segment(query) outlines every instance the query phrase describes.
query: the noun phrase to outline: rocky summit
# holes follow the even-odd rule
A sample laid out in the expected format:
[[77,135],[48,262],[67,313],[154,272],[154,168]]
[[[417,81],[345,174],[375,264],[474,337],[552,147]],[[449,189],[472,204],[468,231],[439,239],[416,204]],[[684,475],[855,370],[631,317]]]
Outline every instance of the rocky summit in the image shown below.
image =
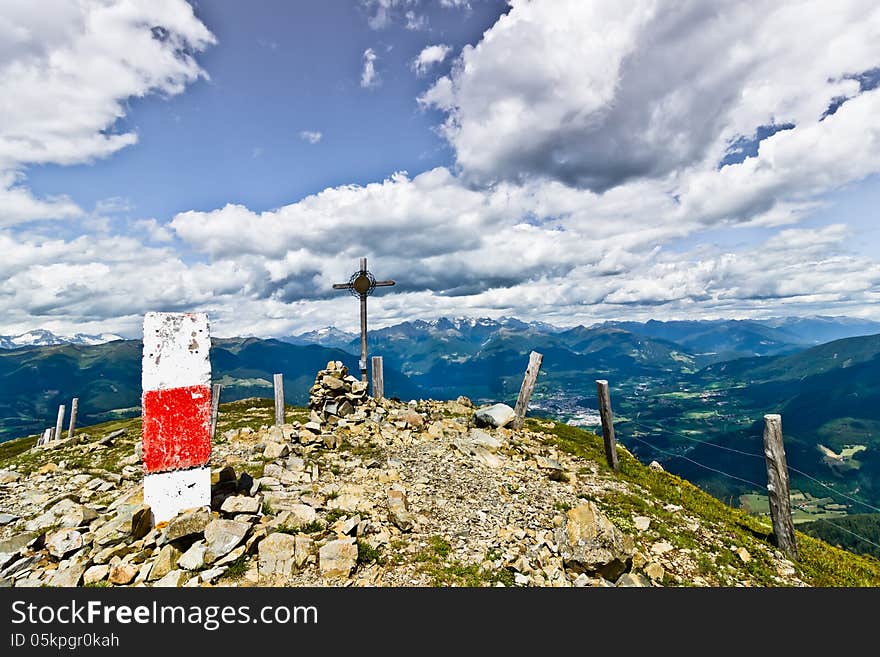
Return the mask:
[[880,564],[799,534],[801,562],[790,561],[772,543],[768,521],[731,508],[667,472],[645,467],[620,446],[620,473],[606,468],[601,440],[591,433],[549,420],[529,418],[521,431],[475,419],[479,412],[465,397],[452,401],[371,399],[364,385],[334,361],[316,376],[309,409],[288,409],[291,423],[273,427],[271,401],[249,399],[222,405],[212,457],[212,495],[210,507],[189,509],[154,527],[149,507],[143,504],[139,420],[118,421],[87,428],[72,439],[35,447],[33,438],[0,444],[0,586],[31,586],[509,586],[596,587],[874,585],[880,584]]

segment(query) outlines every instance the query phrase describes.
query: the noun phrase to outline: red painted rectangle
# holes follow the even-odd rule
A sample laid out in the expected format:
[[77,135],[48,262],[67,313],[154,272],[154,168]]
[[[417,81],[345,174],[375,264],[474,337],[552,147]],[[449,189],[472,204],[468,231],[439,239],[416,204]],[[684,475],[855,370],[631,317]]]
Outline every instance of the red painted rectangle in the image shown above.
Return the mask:
[[144,392],[142,399],[143,427],[143,459],[146,472],[153,473],[202,466],[208,462],[211,452],[210,426],[211,422],[211,386],[193,386]]

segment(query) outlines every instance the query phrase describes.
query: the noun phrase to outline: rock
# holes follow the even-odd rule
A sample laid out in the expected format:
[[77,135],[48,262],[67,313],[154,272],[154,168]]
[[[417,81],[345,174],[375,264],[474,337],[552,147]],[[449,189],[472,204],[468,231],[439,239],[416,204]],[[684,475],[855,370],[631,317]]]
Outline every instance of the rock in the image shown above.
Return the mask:
[[317,520],[317,511],[312,507],[305,504],[294,504],[280,513],[278,517],[279,524],[283,524],[295,528],[301,527]]
[[539,469],[543,472],[552,480],[560,481],[564,480],[564,468],[559,461],[538,455],[534,458]]
[[202,533],[214,517],[206,507],[198,507],[182,511],[170,520],[165,530],[164,536],[166,541],[172,541],[189,536]]
[[348,577],[357,564],[358,548],[354,539],[337,539],[329,542],[319,549],[319,569],[322,576],[329,578]]
[[[304,429],[315,434],[321,434],[321,425],[317,422],[311,421],[303,424],[303,429]],[[302,442],[302,435],[300,435],[300,439]]]
[[645,531],[649,528],[651,523],[651,519],[647,517],[641,516],[637,516],[633,518],[633,520],[635,526],[638,531]]
[[663,466],[658,462],[654,460],[650,462],[649,466],[648,466],[651,470],[659,472],[663,472],[664,470]]
[[656,562],[649,562],[644,569],[645,573],[652,581],[662,582],[665,575],[665,570],[662,565]]
[[263,539],[258,546],[258,569],[260,576],[266,577],[275,576],[289,577],[293,573],[296,562],[295,556],[296,548],[296,538],[288,534],[275,532]]
[[173,544],[167,543],[160,549],[147,578],[148,581],[154,581],[160,579],[177,567],[178,562],[181,556],[181,552]]
[[273,459],[283,458],[289,455],[290,451],[288,445],[281,443],[270,442],[266,446],[263,452],[263,456],[268,459]]
[[213,520],[206,527],[204,531],[207,548],[205,558],[206,564],[211,564],[227,554],[243,541],[251,526],[250,524],[232,520]]
[[468,433],[468,441],[475,446],[481,447],[492,453],[496,453],[503,445],[503,441],[482,429],[472,428]]
[[81,533],[73,529],[62,529],[50,533],[46,537],[45,544],[49,554],[57,559],[63,559],[66,555],[83,547],[83,537]]
[[216,567],[211,569],[203,571],[199,573],[199,581],[207,583],[212,582],[221,576],[227,571],[227,567]]
[[242,495],[228,497],[223,503],[220,510],[225,513],[232,514],[242,513],[247,514],[255,514],[259,513],[262,505],[262,497],[250,497]]
[[56,472],[59,469],[57,464],[52,462],[48,462],[39,468],[36,472],[38,474],[48,474]]
[[516,571],[514,574],[514,583],[519,586],[528,586],[530,580],[528,576]]
[[154,523],[154,517],[151,509],[149,505],[144,504],[137,508],[132,515],[130,529],[130,533],[133,539],[138,539],[144,537],[152,530]]
[[477,426],[503,427],[510,423],[515,417],[515,410],[506,404],[499,403],[493,405],[484,407],[477,409],[474,415],[474,421]]
[[193,544],[180,558],[177,563],[177,567],[190,571],[199,570],[205,566],[205,556],[207,549],[205,542],[200,540]]
[[66,510],[63,515],[59,518],[58,523],[63,527],[77,528],[87,526],[100,515],[92,508],[79,504],[75,504]]
[[180,587],[184,585],[191,575],[182,570],[173,570],[164,576],[153,584],[154,587]]
[[664,554],[674,549],[674,546],[665,541],[661,541],[651,545],[651,552],[660,555]]
[[75,587],[79,585],[86,567],[85,561],[77,559],[71,559],[70,561],[61,563],[57,569],[49,574],[46,580],[46,585],[58,587]]
[[557,544],[566,569],[579,573],[585,573],[589,575],[600,575],[604,578],[614,580],[631,566],[634,549],[632,538],[624,534],[611,523],[599,510],[593,502],[588,502],[569,510],[565,515],[563,526],[557,530]]
[[302,534],[298,534],[295,538],[295,543],[294,560],[297,567],[300,568],[305,565],[312,553],[314,542],[312,538]]
[[12,470],[0,470],[0,484],[8,484],[16,482],[21,478],[21,474]]
[[408,505],[407,498],[404,492],[396,489],[392,489],[387,492],[387,502],[390,521],[396,526],[403,531],[409,531],[413,528],[414,522],[412,515],[408,510]]
[[738,557],[745,563],[749,563],[752,558],[748,550],[744,547],[738,547],[735,551]]
[[19,516],[13,514],[2,512],[4,513],[0,513],[0,526],[4,526],[13,522],[19,519]]
[[28,532],[24,534],[17,534],[8,538],[4,541],[0,541],[0,553],[11,554],[9,553],[17,552],[22,548],[33,540],[37,535],[31,532]]
[[94,565],[85,570],[82,582],[84,586],[89,586],[105,579],[108,575],[110,570],[110,566],[105,564],[100,565]]
[[647,578],[640,574],[636,573],[625,573],[619,577],[615,583],[615,586],[620,587],[647,587],[651,586],[651,582]]
[[424,418],[416,410],[408,409],[402,414],[401,419],[410,427],[417,430],[421,430],[424,428],[425,424]]
[[138,572],[138,568],[136,565],[129,563],[120,563],[109,568],[109,572],[108,579],[111,584],[118,585],[127,585],[134,579]]

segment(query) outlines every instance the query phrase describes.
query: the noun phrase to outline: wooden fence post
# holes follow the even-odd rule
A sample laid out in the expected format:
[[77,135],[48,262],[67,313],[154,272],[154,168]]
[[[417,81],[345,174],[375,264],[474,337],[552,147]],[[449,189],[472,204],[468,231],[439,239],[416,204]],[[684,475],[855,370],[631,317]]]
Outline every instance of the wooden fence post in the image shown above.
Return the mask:
[[58,441],[61,437],[62,431],[65,414],[65,405],[59,405],[57,418],[56,425],[54,430],[53,439]]
[[601,419],[602,429],[606,459],[609,467],[615,472],[619,471],[619,466],[616,448],[616,439],[614,430],[613,419],[609,388],[607,380],[596,380],[598,402]]
[[219,402],[222,385],[218,383],[214,383],[212,389],[211,414],[211,439],[213,442],[215,434],[217,423],[219,407]]
[[78,398],[72,398],[71,409],[70,421],[68,431],[68,439],[72,438],[74,435],[76,424],[78,408]]
[[376,399],[382,399],[384,396],[384,381],[383,360],[383,356],[374,356],[371,358],[372,372],[372,396]]
[[512,424],[512,428],[519,429],[523,426],[531,395],[534,389],[539,371],[542,363],[543,355],[532,350],[529,357],[529,361],[515,406],[515,417]]
[[784,448],[781,420],[781,414],[766,414],[764,418],[764,448],[768,477],[767,487],[771,517],[777,546],[792,559],[797,560],[798,556],[790,503],[789,475]]
[[276,427],[285,424],[285,409],[283,383],[283,373],[276,373],[274,376],[274,387],[275,409],[275,421]]

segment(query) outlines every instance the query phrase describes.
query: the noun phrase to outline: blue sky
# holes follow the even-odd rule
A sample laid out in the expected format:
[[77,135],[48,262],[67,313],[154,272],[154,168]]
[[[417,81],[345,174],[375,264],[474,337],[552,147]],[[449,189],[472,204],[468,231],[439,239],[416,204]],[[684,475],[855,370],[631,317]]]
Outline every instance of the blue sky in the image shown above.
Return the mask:
[[55,0],[0,0],[0,76],[9,101],[0,105],[0,266],[0,335],[42,327],[61,333],[111,331],[136,337],[145,311],[207,310],[216,335],[287,335],[331,324],[351,330],[358,321],[351,299],[330,290],[367,255],[376,274],[400,282],[370,300],[373,325],[445,315],[513,316],[565,325],[615,319],[666,319],[829,314],[880,318],[880,232],[876,208],[880,202],[880,53],[875,44],[880,15],[871,1],[849,0],[822,7],[802,0],[745,3],[560,0],[371,0],[226,2]]
[[[370,9],[349,0],[322,2],[257,1],[253,2],[203,2],[196,5],[196,13],[218,40],[198,58],[211,80],[198,80],[177,96],[152,95],[129,100],[126,115],[113,127],[118,131],[137,131],[140,143],[109,158],[75,166],[46,165],[28,170],[29,185],[38,195],[67,194],[86,209],[106,198],[125,197],[136,214],[167,219],[184,210],[210,210],[228,202],[244,204],[256,211],[271,209],[331,186],[373,182],[402,169],[414,173],[452,163],[454,153],[434,130],[439,112],[420,110],[415,98],[429,86],[431,79],[414,76],[410,64],[428,41],[446,43],[458,50],[467,43],[475,43],[506,6],[503,2],[474,2],[471,11],[428,6],[418,14],[428,21],[424,30],[406,29],[405,17],[379,30],[368,29]],[[361,88],[362,54],[368,47],[377,51],[381,88]],[[313,145],[299,137],[302,131],[321,132],[321,141]],[[447,72],[450,62],[444,62],[434,71]]]

